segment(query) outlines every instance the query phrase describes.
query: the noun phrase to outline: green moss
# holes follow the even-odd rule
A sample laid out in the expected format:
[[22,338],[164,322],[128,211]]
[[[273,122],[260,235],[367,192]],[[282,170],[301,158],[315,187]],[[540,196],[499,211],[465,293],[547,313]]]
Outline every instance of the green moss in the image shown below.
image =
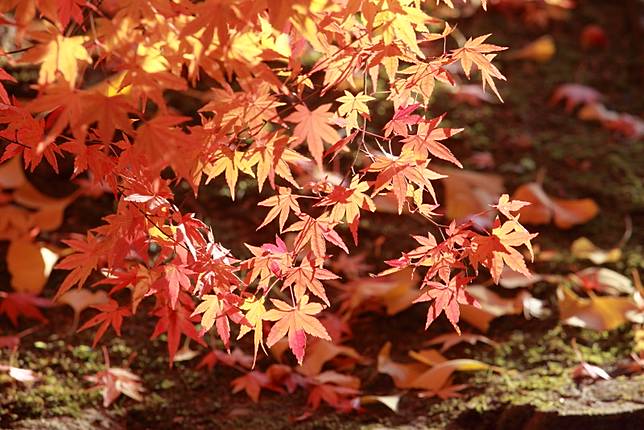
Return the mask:
[[[572,379],[572,370],[579,362],[572,344],[574,338],[577,343],[577,348],[586,362],[602,366],[612,366],[629,354],[633,345],[631,332],[627,328],[610,332],[596,332],[558,326],[542,333],[534,332],[515,332],[493,352],[480,354],[479,357],[507,370],[501,373],[481,372],[469,376],[466,382],[473,387],[464,402],[467,410],[483,413],[511,406],[520,406],[527,405],[544,412],[563,412],[566,408],[566,398],[575,396],[579,389]],[[639,394],[625,390],[622,396],[615,398],[616,402],[627,402]]]
[[[12,380],[4,374],[0,382],[0,389],[3,393],[0,397],[0,424],[5,425],[19,419],[42,418],[61,416],[77,417],[87,408],[95,407],[101,403],[101,391],[92,388],[92,384],[83,378],[104,369],[103,357],[100,349],[94,349],[87,345],[69,346],[67,341],[52,336],[48,340],[35,342],[31,349],[23,348],[13,362],[6,352],[0,351],[0,362],[11,362],[15,366],[32,370],[39,376],[39,380],[31,385],[26,385]],[[133,351],[120,340],[115,340],[108,350],[113,365],[119,365]]]

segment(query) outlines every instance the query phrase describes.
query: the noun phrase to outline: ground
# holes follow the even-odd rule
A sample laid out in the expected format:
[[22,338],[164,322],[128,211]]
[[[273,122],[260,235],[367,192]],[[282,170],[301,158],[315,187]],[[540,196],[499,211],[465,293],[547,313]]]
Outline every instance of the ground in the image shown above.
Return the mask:
[[[18,355],[18,365],[39,372],[44,379],[29,390],[0,375],[0,427],[27,429],[126,428],[131,429],[202,428],[401,429],[451,428],[456,429],[637,428],[644,418],[644,376],[621,376],[608,381],[576,384],[571,378],[571,370],[578,362],[571,345],[574,338],[585,360],[611,371],[633,351],[633,326],[601,333],[560,325],[555,311],[548,320],[525,320],[520,316],[505,316],[494,321],[489,334],[500,346],[460,346],[449,351],[447,356],[476,358],[504,369],[459,375],[457,382],[469,384],[461,399],[417,399],[412,392],[403,397],[398,415],[382,406],[369,407],[365,414],[338,414],[323,408],[309,419],[295,425],[291,419],[306,411],[303,394],[285,397],[263,392],[260,404],[253,404],[242,394],[230,394],[230,380],[239,375],[220,366],[212,372],[194,370],[197,359],[168,367],[165,345],[161,340],[149,341],[150,322],[142,319],[124,327],[123,338],[110,338],[107,344],[113,366],[132,361],[131,369],[143,378],[147,393],[142,403],[122,398],[109,409],[101,408],[100,393],[82,378],[103,369],[101,349],[91,349],[91,333],[69,334],[72,322],[70,309],[56,308],[46,313],[52,323],[24,339]],[[456,103],[445,95],[438,97],[433,109],[437,115],[447,110],[450,123],[467,129],[451,146],[460,159],[466,160],[477,151],[490,151],[509,191],[540,176],[547,192],[562,197],[595,199],[603,211],[590,223],[563,232],[553,227],[540,227],[537,242],[543,249],[569,249],[572,240],[584,235],[600,246],[609,247],[617,243],[625,230],[625,217],[635,226],[621,261],[606,266],[624,274],[644,267],[644,233],[638,228],[644,221],[644,154],[641,141],[632,141],[590,122],[584,122],[547,103],[552,92],[560,83],[573,82],[592,86],[605,94],[605,103],[614,110],[638,115],[644,112],[641,78],[641,35],[635,1],[618,6],[609,2],[595,1],[573,10],[569,20],[552,22],[545,28],[529,27],[517,17],[505,17],[496,12],[460,19],[459,28],[464,34],[492,34],[493,43],[517,49],[547,32],[555,39],[556,55],[547,63],[505,60],[503,54],[498,59],[509,82],[500,86],[505,104],[485,104],[475,108]],[[353,329],[365,335],[350,342],[362,355],[374,358],[385,341],[393,340],[395,352],[418,348],[425,339],[452,330],[442,319],[423,332],[424,306],[390,317],[367,313]],[[249,213],[259,197],[249,192],[234,206],[215,189],[199,201],[185,200],[207,215],[224,246],[235,247],[257,235],[249,225],[259,225],[261,214]],[[394,216],[378,215],[363,227],[366,238],[361,246],[368,248],[380,235],[402,237],[428,228],[415,220],[390,222]],[[79,200],[68,211],[64,231],[99,223],[101,204],[109,209],[109,201]],[[371,366],[358,369],[365,392],[377,394],[398,393],[390,379]],[[599,24],[608,32],[609,47],[584,53],[579,46],[579,34],[585,24]],[[569,273],[587,264],[565,257],[532,267],[540,273]],[[555,286],[539,282],[532,293],[553,306]],[[47,291],[53,292],[63,273],[54,273]],[[47,191],[47,174],[33,176]],[[383,249],[384,257],[397,257],[398,249]],[[49,184],[52,194],[66,191]],[[0,350],[0,361],[6,361],[8,353]],[[0,329],[9,329],[4,319]],[[6,267],[0,267],[6,281]]]

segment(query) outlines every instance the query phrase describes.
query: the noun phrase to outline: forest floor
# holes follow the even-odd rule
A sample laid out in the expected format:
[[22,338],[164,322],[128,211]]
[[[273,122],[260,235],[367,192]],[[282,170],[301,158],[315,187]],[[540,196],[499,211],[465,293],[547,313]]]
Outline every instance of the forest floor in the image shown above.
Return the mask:
[[[51,323],[23,340],[17,364],[40,373],[43,379],[29,390],[0,377],[0,428],[43,429],[125,428],[130,429],[271,429],[402,429],[537,429],[556,428],[577,429],[638,428],[644,420],[644,376],[619,376],[607,381],[576,383],[570,372],[579,362],[572,346],[573,338],[585,360],[610,372],[631,355],[635,330],[629,324],[613,331],[599,332],[559,324],[554,285],[542,282],[533,286],[530,293],[546,302],[553,311],[550,318],[526,320],[520,315],[504,316],[494,320],[487,334],[497,345],[460,345],[446,352],[448,358],[472,357],[507,370],[503,373],[488,371],[458,375],[455,382],[469,384],[459,399],[418,399],[412,392],[402,397],[397,414],[383,406],[369,406],[364,414],[339,414],[323,407],[307,420],[295,424],[291,419],[306,411],[306,396],[263,393],[256,405],[243,394],[231,394],[230,381],[241,374],[222,366],[210,372],[195,369],[198,358],[168,367],[166,345],[160,340],[148,341],[152,323],[142,318],[124,326],[122,338],[106,338],[112,366],[122,366],[134,356],[130,368],[142,377],[147,393],[141,403],[123,397],[108,409],[101,408],[101,395],[83,378],[104,368],[101,348],[91,349],[91,333],[69,334],[73,318],[70,309],[54,308],[46,312]],[[622,238],[627,218],[635,228],[622,249],[622,259],[604,266],[630,277],[631,270],[644,270],[644,233],[638,227],[644,224],[644,150],[642,141],[633,141],[549,104],[551,94],[559,84],[573,82],[594,87],[604,95],[604,103],[614,110],[640,116],[644,111],[641,32],[628,8],[594,0],[573,10],[569,19],[550,21],[546,27],[531,27],[515,16],[507,18],[495,11],[460,19],[458,29],[468,35],[492,33],[491,43],[517,49],[547,33],[555,39],[556,53],[548,62],[497,59],[509,82],[499,86],[506,103],[471,107],[443,94],[437,97],[434,114],[447,113],[451,125],[467,128],[450,146],[469,170],[478,168],[467,160],[477,152],[490,152],[496,165],[487,171],[503,175],[506,191],[540,178],[547,193],[567,198],[593,198],[601,208],[600,215],[586,224],[564,231],[549,226],[533,229],[539,233],[536,243],[543,249],[562,250],[564,257],[531,266],[536,273],[569,273],[590,265],[565,255],[574,239],[585,236],[604,249],[615,245]],[[392,317],[365,313],[352,327],[360,336],[347,343],[374,361],[382,345],[391,340],[394,351],[418,349],[430,336],[452,332],[447,320],[438,320],[427,333],[423,330],[426,308],[419,305]],[[247,194],[234,205],[214,194],[195,203],[209,212],[218,238],[226,247],[259,240],[252,226],[261,222],[251,210],[259,196]],[[413,218],[401,223],[395,215],[377,214],[365,226],[363,248],[368,250],[381,237],[400,237],[423,232],[427,227]],[[99,225],[101,201],[80,199],[68,208],[66,230],[73,231],[80,225]],[[372,366],[358,369],[365,394],[401,393],[388,378]],[[585,52],[579,46],[579,35],[586,24],[598,24],[608,32],[608,47]],[[47,290],[53,292],[64,274],[54,272]],[[397,257],[402,245],[391,250],[383,249],[381,258]],[[0,257],[0,272],[6,280],[5,259]],[[0,351],[0,360],[7,360],[7,351]],[[107,197],[104,203],[107,211],[111,204]],[[0,331],[10,327],[1,321]],[[244,250],[232,248],[239,256]]]

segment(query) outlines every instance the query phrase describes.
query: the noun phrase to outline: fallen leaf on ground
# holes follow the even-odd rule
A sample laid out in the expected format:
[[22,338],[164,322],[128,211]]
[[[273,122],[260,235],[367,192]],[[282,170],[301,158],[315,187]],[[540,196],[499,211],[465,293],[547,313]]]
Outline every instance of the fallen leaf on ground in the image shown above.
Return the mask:
[[35,382],[40,379],[32,370],[20,368],[4,365],[0,365],[0,371],[8,373],[10,377],[20,382],[27,383]]
[[[418,351],[409,351],[408,355],[412,358],[428,366],[433,366],[440,363],[447,361],[447,359],[438,351],[434,349],[425,349]],[[456,336],[461,336],[457,334],[453,334]]]
[[[245,353],[240,348],[236,348],[230,353],[217,349],[212,350],[204,356],[197,366],[198,369],[205,367],[212,371],[215,365],[219,363],[226,366],[235,367],[238,365],[248,369],[252,368],[254,357]],[[285,348],[289,348],[287,344]]]
[[[515,315],[525,312],[524,303],[529,299],[539,300],[534,298],[526,291],[522,291],[513,298],[505,298],[500,296],[484,286],[478,285],[472,285],[468,287],[468,292],[477,299],[481,306],[480,308],[468,305],[461,305],[461,318],[470,324],[482,331],[487,332],[492,321],[496,318],[505,315]],[[536,316],[531,314],[529,316]]]
[[515,271],[506,266],[502,271],[501,276],[499,280],[499,284],[505,288],[511,289],[529,287],[535,283],[540,281],[545,278],[539,274],[531,273],[530,276]]
[[120,368],[111,367],[106,370],[98,372],[96,375],[88,376],[86,379],[97,384],[97,387],[101,387],[103,398],[103,406],[107,408],[122,394],[135,400],[142,401],[143,397],[144,389],[142,385],[141,378],[128,370]]
[[20,337],[17,335],[9,335],[7,336],[0,336],[0,348],[4,348],[11,349],[17,348],[20,344]]
[[637,312],[638,310],[636,305],[631,298],[627,297],[598,296],[592,295],[588,298],[584,298],[577,295],[569,288],[563,287],[559,287],[557,292],[560,314],[560,320],[566,324],[600,331],[605,330],[612,330],[629,321],[628,314],[633,311]]
[[376,396],[378,395],[367,395],[359,397],[359,401],[360,405],[364,405],[375,404],[379,403],[384,405],[393,411],[393,412],[398,413],[398,406],[400,401],[401,395]]
[[580,43],[583,49],[587,50],[593,48],[605,48],[608,43],[608,39],[604,30],[601,26],[595,24],[585,25],[580,35]]
[[267,374],[257,370],[253,370],[231,381],[232,388],[232,392],[236,393],[244,390],[250,399],[255,403],[259,402],[259,397],[263,388],[269,389],[278,392],[282,392],[283,390],[274,384]]
[[594,380],[601,379],[607,380],[611,379],[610,375],[606,371],[600,367],[582,361],[579,365],[574,368],[572,372],[572,378],[575,380],[579,380],[589,378]]
[[469,333],[463,333],[459,335],[455,333],[450,333],[438,336],[429,340],[425,344],[429,346],[436,345],[441,345],[440,351],[443,352],[462,342],[466,342],[472,345],[480,342],[495,346],[497,343],[486,336]]
[[488,228],[492,223],[493,215],[489,210],[489,205],[497,202],[504,191],[502,176],[440,167],[433,170],[448,177],[441,180],[445,187],[445,198],[446,216],[451,219],[460,220],[472,219],[478,224]]
[[360,379],[356,377],[339,373],[334,371],[327,371],[311,378],[311,382],[315,385],[310,389],[307,401],[308,405],[314,410],[318,409],[322,401],[340,411],[348,412],[354,408],[355,402],[355,396],[359,394],[360,383]]
[[396,387],[404,389],[405,388],[411,388],[414,380],[418,378],[424,371],[428,369],[427,365],[419,362],[409,363],[398,363],[393,361],[390,356],[392,343],[388,342],[382,347],[378,355],[377,367],[378,373],[383,373],[389,375],[393,380]]
[[353,348],[347,346],[337,345],[329,341],[320,339],[316,339],[313,343],[309,345],[307,352],[301,366],[297,368],[297,372],[309,376],[319,375],[326,363],[340,355],[345,356],[357,362],[364,361],[363,357]]
[[623,295],[631,295],[635,292],[633,283],[630,279],[623,275],[607,268],[595,267],[590,267],[570,275],[571,280],[584,291],[589,291],[598,292],[603,294],[616,296]]
[[571,254],[578,259],[586,259],[591,261],[595,264],[600,264],[616,262],[620,260],[622,256],[621,248],[613,248],[608,250],[600,249],[591,241],[585,237],[580,237],[571,244]]
[[522,185],[513,194],[512,199],[525,201],[533,203],[520,209],[521,222],[528,224],[547,224],[553,221],[556,226],[561,229],[567,229],[579,224],[583,224],[594,218],[599,213],[599,208],[593,199],[564,199],[554,198],[547,195],[540,184],[535,182]]
[[453,359],[437,364],[424,372],[411,382],[410,387],[420,389],[427,391],[433,391],[437,392],[446,386],[453,373],[457,371],[464,371],[469,372],[473,371],[486,370],[491,368],[491,366],[478,360],[468,359]]
[[94,388],[101,388],[103,399],[103,407],[107,408],[123,394],[137,401],[142,401],[145,390],[142,385],[141,378],[127,369],[114,367],[110,367],[109,357],[106,349],[104,346],[103,351],[106,369],[85,377],[85,379],[96,384]]
[[412,269],[406,269],[389,275],[356,279],[345,283],[334,281],[328,283],[341,290],[339,297],[341,314],[352,314],[359,309],[368,308],[385,308],[388,315],[394,315],[410,307],[419,295],[418,287],[418,274],[412,274]]
[[514,59],[529,60],[544,63],[550,61],[556,52],[556,47],[554,39],[551,35],[544,35],[526,45],[518,50],[516,50],[507,56],[508,59]]
[[555,105],[562,101],[565,101],[565,111],[570,112],[578,105],[585,105],[595,103],[602,99],[602,94],[593,88],[578,84],[570,83],[572,84],[562,84],[556,88],[550,100],[550,104]]
[[483,102],[490,103],[494,103],[497,101],[490,94],[484,91],[480,85],[474,84],[469,84],[465,85],[460,85],[448,88],[453,88],[453,96],[455,101],[469,104],[471,106],[476,107],[480,106]]
[[183,345],[175,354],[173,358],[173,363],[180,362],[189,361],[193,359],[199,355],[202,352],[198,350],[194,350],[190,348],[189,338],[187,338]]
[[637,117],[626,113],[622,113],[611,110],[607,108],[602,103],[588,103],[578,113],[579,118],[586,121],[599,121],[603,127],[607,129],[617,131],[630,138],[635,139],[639,138],[644,135],[644,121]]
[[[413,354],[416,359],[422,358],[424,362],[414,363],[398,363],[393,361],[390,356],[391,348],[391,343],[387,342],[381,350],[378,356],[378,372],[387,374],[392,378],[396,387],[401,389],[410,388],[420,389],[426,391],[430,391],[437,392],[446,387],[449,382],[450,378],[455,371],[473,371],[491,369],[491,366],[478,360],[466,359],[459,359],[440,361],[433,365],[426,364],[434,361],[432,359],[426,360],[427,352],[420,352]],[[431,356],[441,356],[436,351]]]
[[488,151],[478,151],[471,155],[466,161],[473,166],[478,169],[484,170],[485,169],[493,169],[496,163],[495,162],[494,157],[492,153]]

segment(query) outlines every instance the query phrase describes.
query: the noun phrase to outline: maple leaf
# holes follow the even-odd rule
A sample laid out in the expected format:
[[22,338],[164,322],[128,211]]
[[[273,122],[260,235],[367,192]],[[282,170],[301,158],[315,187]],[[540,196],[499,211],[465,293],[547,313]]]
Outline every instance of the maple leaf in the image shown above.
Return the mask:
[[248,166],[256,166],[258,186],[260,193],[267,178],[272,187],[275,188],[275,175],[279,176],[287,181],[297,189],[299,186],[293,177],[289,164],[299,164],[310,160],[308,158],[287,147],[289,140],[288,136],[284,134],[280,134],[276,132],[264,138],[258,138],[251,148],[246,152],[248,154]]
[[611,379],[610,375],[603,369],[598,366],[592,365],[584,361],[583,361],[572,370],[572,376],[573,380],[578,381],[587,378],[594,380],[602,379],[607,380]]
[[87,4],[86,0],[57,0],[58,6],[58,17],[63,29],[66,28],[72,18],[77,24],[81,25],[83,22],[83,12],[81,8]]
[[153,313],[159,318],[152,335],[152,340],[167,331],[167,341],[170,367],[172,365],[176,353],[179,348],[180,340],[182,334],[188,337],[203,346],[207,346],[200,337],[193,324],[190,310],[193,306],[191,297],[185,293],[181,292],[179,298],[176,308],[172,308],[166,304],[161,303]]
[[25,383],[32,383],[39,380],[40,378],[36,373],[29,369],[25,369],[11,366],[4,365],[0,365],[0,372],[7,372],[10,377],[18,381]]
[[319,218],[314,218],[306,214],[299,214],[300,220],[288,227],[284,232],[289,232],[300,231],[295,239],[293,247],[296,253],[300,252],[308,244],[316,257],[323,258],[326,256],[326,243],[327,241],[339,247],[347,253],[349,252],[343,240],[333,228],[337,223],[331,222],[326,214],[322,214]]
[[501,245],[505,248],[505,252],[497,251],[493,251],[493,257],[491,263],[488,267],[492,275],[494,282],[498,284],[503,268],[504,264],[508,266],[513,270],[529,277],[531,273],[527,268],[522,254],[513,247],[525,245],[528,249],[532,258],[534,258],[530,240],[538,235],[535,233],[531,234],[514,219],[505,222],[501,225],[497,218],[491,234],[497,237]]
[[336,101],[341,103],[338,109],[338,115],[346,117],[346,126],[347,134],[351,133],[352,130],[360,128],[358,122],[358,113],[368,118],[369,116],[369,109],[366,103],[376,99],[361,92],[354,96],[353,94],[345,90],[345,95],[336,99]]
[[324,149],[323,142],[332,144],[339,140],[339,136],[336,130],[330,125],[331,121],[332,115],[329,111],[331,104],[324,104],[311,111],[303,103],[295,106],[296,111],[287,116],[284,120],[298,124],[294,128],[293,133],[298,144],[306,140],[309,150],[320,169],[322,168],[322,160]]
[[368,183],[360,181],[360,177],[356,174],[347,188],[340,185],[334,186],[331,192],[317,203],[316,206],[332,206],[329,218],[333,222],[340,222],[344,220],[350,224],[360,215],[360,209],[365,209],[374,212],[376,209],[374,202],[365,192],[369,187]]
[[241,325],[237,339],[241,339],[245,335],[252,329],[254,332],[254,353],[252,365],[254,369],[258,351],[260,345],[264,348],[262,341],[263,339],[263,318],[266,312],[264,304],[264,296],[257,299],[253,298],[246,299],[240,307],[241,310],[247,311],[244,316],[249,323],[249,325]]
[[66,257],[55,266],[54,268],[71,270],[57,291],[56,297],[59,297],[75,285],[82,286],[93,271],[97,269],[100,259],[100,247],[103,245],[95,234],[88,233],[85,239],[81,237],[74,239],[64,240],[62,241],[72,249],[74,253]]
[[298,367],[298,373],[312,377],[320,374],[326,363],[339,356],[344,356],[347,362],[359,362],[366,363],[365,358],[360,355],[355,349],[347,346],[337,345],[330,341],[316,339],[310,344],[310,349],[307,354],[302,365]]
[[519,200],[510,200],[508,193],[501,195],[497,204],[490,206],[495,208],[505,216],[510,219],[516,219],[516,216],[511,213],[513,212],[518,212],[522,208],[533,203]]
[[326,295],[325,290],[320,280],[328,280],[337,279],[338,276],[323,268],[315,267],[314,263],[308,258],[304,258],[299,267],[291,268],[287,270],[285,276],[282,288],[287,288],[294,284],[294,292],[296,299],[302,296],[307,290],[323,300],[330,307],[330,303]]
[[94,305],[90,306],[100,311],[101,312],[81,326],[78,331],[82,331],[94,326],[101,324],[100,325],[94,336],[93,343],[94,348],[110,326],[112,326],[117,335],[121,336],[121,328],[124,317],[133,315],[128,307],[119,307],[119,303],[111,298],[108,303]]
[[[393,85],[394,93],[390,94],[390,99],[395,95],[394,103],[397,100],[405,100],[410,98],[410,93],[413,91],[422,97],[423,104],[427,105],[431,99],[432,94],[434,90],[436,79],[453,86],[454,82],[443,66],[445,64],[441,59],[436,61],[420,62],[412,65],[399,72],[404,75],[410,75],[408,78],[394,81]],[[451,29],[448,24],[446,30]]]
[[391,120],[384,126],[384,136],[387,137],[392,133],[403,136],[408,136],[408,127],[417,124],[422,120],[422,116],[412,113],[421,105],[417,103],[410,105],[398,108],[395,112]]
[[142,385],[141,378],[127,369],[114,367],[110,367],[109,358],[105,346],[103,350],[105,361],[106,369],[98,372],[96,374],[86,376],[85,379],[96,384],[94,388],[101,388],[103,399],[103,407],[107,408],[123,394],[137,401],[142,401],[145,390]]
[[164,277],[161,278],[166,285],[169,293],[171,307],[175,308],[178,299],[179,293],[182,289],[189,291],[193,288],[189,277],[187,276],[195,273],[182,265],[169,264],[164,267]]
[[236,306],[233,306],[225,300],[216,295],[206,295],[202,296],[203,300],[193,312],[191,316],[202,314],[201,324],[202,328],[201,333],[208,331],[216,324],[217,332],[223,342],[225,347],[229,349],[230,339],[230,327],[229,318],[238,323],[250,324],[244,318]]
[[0,315],[5,314],[14,326],[18,326],[18,318],[21,316],[43,322],[47,322],[47,320],[38,308],[41,307],[49,307],[53,304],[50,300],[27,293],[20,292],[8,293],[0,290]]
[[0,132],[0,137],[6,143],[8,143],[0,160],[2,162],[17,156],[22,155],[26,167],[33,171],[39,164],[44,156],[55,172],[58,172],[58,167],[56,155],[60,153],[60,148],[49,139],[44,137],[44,132],[45,120],[33,118],[29,112],[24,109],[13,106],[4,105],[0,107],[0,123],[4,123],[8,125]]
[[386,187],[392,186],[394,194],[398,203],[398,213],[402,213],[403,206],[407,193],[409,185],[415,185],[421,190],[425,190],[429,191],[435,202],[436,199],[435,193],[430,181],[446,177],[426,168],[429,160],[418,160],[410,150],[405,150],[398,156],[387,154],[383,156],[376,156],[374,161],[367,169],[367,171],[374,172],[379,172],[374,184],[372,195],[373,197]]
[[223,172],[233,200],[235,199],[235,188],[239,175],[240,170],[254,177],[254,174],[245,158],[245,153],[240,151],[234,151],[222,148],[214,154],[215,161],[205,166],[203,170],[207,177],[206,184]]
[[61,34],[47,36],[50,41],[46,44],[40,44],[25,53],[22,60],[26,62],[42,63],[39,74],[38,84],[43,84],[54,83],[57,79],[57,73],[59,72],[71,88],[75,88],[78,75],[78,62],[80,61],[91,64],[92,60],[89,54],[83,45],[89,39],[85,36],[66,37]]
[[254,257],[242,263],[242,268],[250,270],[247,275],[246,282],[250,283],[259,278],[259,289],[267,289],[271,278],[274,276],[281,277],[283,274],[283,268],[291,266],[293,258],[284,241],[276,235],[276,244],[265,244],[260,247],[256,247],[246,244],[247,248],[253,253]]
[[238,365],[248,369],[254,367],[254,363],[253,358],[246,354],[240,348],[235,348],[232,352],[228,353],[217,349],[212,350],[204,356],[197,366],[197,370],[206,366],[209,370],[213,370],[215,365],[219,363],[228,367],[237,368]]
[[462,164],[456,158],[448,148],[438,141],[444,140],[462,131],[464,129],[440,128],[435,128],[435,125],[439,123],[444,116],[441,116],[430,121],[422,122],[419,125],[416,134],[407,136],[403,141],[404,143],[403,149],[407,148],[411,150],[420,158],[427,158],[429,153],[439,158],[450,162],[462,168]]
[[461,333],[459,334],[449,333],[447,334],[441,335],[431,339],[425,344],[431,346],[441,344],[440,352],[444,352],[456,345],[462,342],[466,342],[473,345],[479,342],[485,343],[489,345],[498,346],[498,344],[486,336],[468,333]]
[[300,213],[300,208],[297,199],[301,196],[293,195],[290,188],[280,187],[278,189],[279,194],[271,197],[258,203],[259,206],[265,206],[272,207],[262,223],[257,229],[258,230],[265,226],[273,220],[279,215],[279,221],[280,233],[282,232],[290,211],[297,213]]
[[281,388],[274,384],[270,377],[264,372],[253,370],[240,377],[239,377],[230,382],[233,387],[233,394],[244,390],[248,396],[254,403],[258,402],[262,387],[280,393],[284,391]]
[[285,302],[277,299],[270,299],[276,309],[269,310],[262,319],[269,321],[276,321],[268,335],[267,342],[267,346],[271,347],[286,335],[288,335],[288,339],[289,347],[296,357],[299,365],[301,365],[304,357],[304,353],[306,346],[306,334],[330,341],[331,339],[323,325],[313,316],[321,312],[323,306],[318,303],[309,303],[309,295],[303,294],[296,305],[292,306]]
[[9,96],[1,81],[17,82],[13,76],[8,73],[2,68],[0,66],[0,100],[3,103],[8,105],[11,104],[10,101]]
[[578,84],[573,84],[569,83],[558,86],[553,93],[550,100],[550,104],[554,105],[557,104],[563,100],[565,101],[565,108],[566,112],[572,112],[577,105],[586,105],[599,102],[603,97],[601,93],[593,88]]
[[315,410],[319,408],[322,400],[337,410],[347,412],[354,408],[353,402],[350,400],[361,392],[357,389],[360,387],[360,379],[354,376],[346,375],[333,371],[325,371],[311,378],[314,385],[310,390],[307,402],[311,408]]
[[424,283],[424,287],[429,287],[415,302],[423,302],[433,300],[428,310],[426,325],[426,330],[439,315],[443,311],[456,331],[460,334],[460,329],[458,326],[460,311],[459,304],[468,304],[476,307],[480,307],[476,299],[467,293],[464,288],[472,279],[460,273],[450,279],[448,283],[443,284],[436,282],[429,281]]
[[374,25],[378,26],[382,24],[385,28],[383,35],[384,44],[390,44],[395,40],[399,40],[406,47],[421,58],[426,58],[418,45],[417,40],[416,31],[427,32],[426,24],[431,18],[423,12],[418,3],[413,6],[408,6],[409,2],[390,2],[387,9],[381,9],[376,15],[374,21]]
[[369,187],[368,182],[360,182],[360,177],[357,175],[352,178],[349,188],[339,185],[334,186],[332,191],[314,206],[332,206],[329,217],[332,222],[340,222],[344,220],[348,223],[353,236],[354,242],[357,246],[358,240],[358,234],[357,230],[360,217],[360,209],[364,209],[373,212],[376,210],[376,206],[371,198],[365,192]]
[[[73,136],[80,136],[84,141],[88,132],[84,126],[83,114],[87,115],[87,111],[83,109],[84,102],[83,97],[83,92],[70,87],[66,82],[56,82],[48,85],[44,88],[39,97],[31,101],[27,104],[27,108],[32,112],[50,112],[48,120],[49,129],[48,136],[56,136],[62,133],[68,125]],[[97,113],[91,109],[92,115]]]
[[485,43],[482,43],[492,34],[487,34],[473,39],[469,38],[462,47],[452,51],[452,58],[460,60],[463,70],[469,79],[473,63],[481,70],[483,89],[488,84],[500,100],[503,101],[492,78],[507,80],[491,62],[495,54],[489,54],[507,49],[508,48]]

